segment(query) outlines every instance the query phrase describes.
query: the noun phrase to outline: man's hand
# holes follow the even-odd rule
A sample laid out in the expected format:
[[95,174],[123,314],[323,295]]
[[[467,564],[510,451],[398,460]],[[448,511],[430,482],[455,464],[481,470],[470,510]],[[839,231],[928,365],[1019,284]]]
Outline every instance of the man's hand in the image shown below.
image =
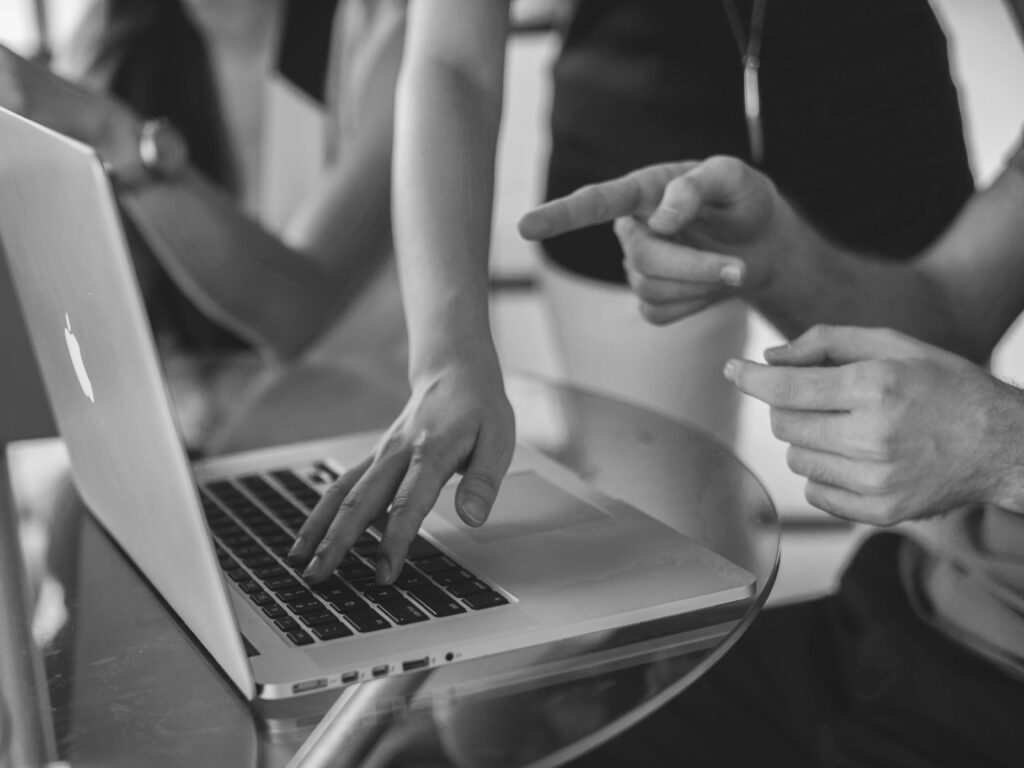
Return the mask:
[[307,568],[302,576],[313,583],[327,578],[365,529],[376,521],[384,533],[378,556],[377,579],[380,584],[392,583],[402,568],[409,546],[448,478],[457,473],[463,474],[455,495],[456,510],[463,521],[472,526],[482,525],[487,519],[512,456],[515,436],[514,416],[496,363],[456,362],[419,377],[407,406],[385,435],[375,454],[345,473],[325,495],[304,524],[289,557]]
[[640,299],[642,313],[652,323],[665,325],[738,293],[755,290],[769,279],[778,257],[787,247],[788,225],[797,219],[768,178],[735,158],[718,156],[699,162],[687,162],[651,166],[611,181],[584,187],[566,197],[545,204],[525,215],[518,226],[522,236],[533,241],[550,238],[568,231],[615,220],[615,230],[625,254],[625,266],[630,285]]
[[791,469],[808,480],[804,494],[811,504],[838,517],[881,526],[940,513],[972,502],[1017,507],[1015,483],[1021,473],[1020,427],[1024,421],[1024,399],[1021,392],[960,357],[889,330],[817,326],[789,344],[765,351],[767,365],[734,360],[727,363],[725,375],[743,391],[771,405],[771,426],[776,437],[790,444],[786,458]]

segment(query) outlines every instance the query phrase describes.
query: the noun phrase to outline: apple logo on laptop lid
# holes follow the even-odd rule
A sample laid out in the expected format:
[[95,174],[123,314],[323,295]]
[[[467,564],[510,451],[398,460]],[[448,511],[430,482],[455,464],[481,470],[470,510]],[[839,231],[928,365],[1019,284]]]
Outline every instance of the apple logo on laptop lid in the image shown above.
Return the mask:
[[80,345],[71,328],[69,315],[65,313],[65,324],[64,334],[70,358],[78,380],[84,394],[91,402],[95,403],[93,387],[84,363]]

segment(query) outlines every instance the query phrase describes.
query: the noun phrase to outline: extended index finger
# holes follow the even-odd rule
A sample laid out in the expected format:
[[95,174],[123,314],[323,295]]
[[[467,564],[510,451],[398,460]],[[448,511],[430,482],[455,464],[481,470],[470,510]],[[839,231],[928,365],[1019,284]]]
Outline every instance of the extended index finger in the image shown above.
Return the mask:
[[647,217],[656,209],[669,182],[692,167],[696,163],[685,162],[650,166],[610,181],[585,186],[566,196],[546,203],[524,215],[519,223],[519,232],[526,240],[540,240],[585,227],[608,222],[623,216]]
[[860,404],[858,394],[844,367],[812,368],[801,368],[769,366],[743,360],[730,360],[726,365],[724,373],[741,391],[774,407],[793,410],[834,411],[851,411]]

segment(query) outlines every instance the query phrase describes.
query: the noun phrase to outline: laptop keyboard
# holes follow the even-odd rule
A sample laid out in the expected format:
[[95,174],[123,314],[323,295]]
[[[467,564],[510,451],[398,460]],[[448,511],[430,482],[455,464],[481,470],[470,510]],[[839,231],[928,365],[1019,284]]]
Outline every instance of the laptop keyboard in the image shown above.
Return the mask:
[[[301,646],[438,619],[509,603],[506,597],[420,535],[413,542],[399,578],[390,587],[375,584],[375,562],[380,532],[373,528],[363,533],[332,576],[317,586],[302,581],[300,568],[293,567],[286,559],[298,531],[322,495],[294,471],[286,469],[208,483],[201,487],[201,500],[222,569],[230,580],[262,613],[266,621],[293,644]],[[320,462],[316,472],[331,475],[334,471]]]

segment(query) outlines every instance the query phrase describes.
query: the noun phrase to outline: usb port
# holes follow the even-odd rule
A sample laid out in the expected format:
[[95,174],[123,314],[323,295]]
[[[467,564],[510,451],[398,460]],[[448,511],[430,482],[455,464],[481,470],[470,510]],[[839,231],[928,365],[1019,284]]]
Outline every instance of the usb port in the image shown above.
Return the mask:
[[389,671],[389,665],[386,664],[377,666],[372,669],[372,673],[373,677],[381,677],[387,675]]
[[404,672],[423,668],[428,666],[429,662],[429,657],[425,657],[420,659],[407,661],[403,662],[402,668]]
[[359,679],[359,673],[355,671],[344,673],[341,677],[341,683],[346,684],[354,682]]
[[327,681],[325,677],[320,679],[312,680],[294,684],[292,688],[293,693],[298,694],[327,687]]

